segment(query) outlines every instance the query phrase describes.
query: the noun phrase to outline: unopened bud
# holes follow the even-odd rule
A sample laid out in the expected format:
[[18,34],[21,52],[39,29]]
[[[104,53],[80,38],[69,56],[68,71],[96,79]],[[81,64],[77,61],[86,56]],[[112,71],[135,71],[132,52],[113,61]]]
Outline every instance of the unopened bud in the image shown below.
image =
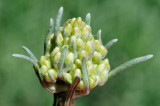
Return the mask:
[[56,37],[56,42],[57,46],[62,46],[64,40],[61,32],[58,32],[57,36]]
[[102,55],[102,59],[103,58],[105,57],[107,53],[107,50],[102,44],[99,49],[99,51]]
[[102,56],[99,52],[95,51],[93,55],[92,60],[94,63],[97,63],[101,61],[102,57]]

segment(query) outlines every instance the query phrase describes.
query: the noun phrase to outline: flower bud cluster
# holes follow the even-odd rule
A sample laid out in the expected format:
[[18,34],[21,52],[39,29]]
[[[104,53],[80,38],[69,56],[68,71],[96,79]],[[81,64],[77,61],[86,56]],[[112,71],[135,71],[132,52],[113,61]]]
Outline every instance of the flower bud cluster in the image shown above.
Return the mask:
[[91,32],[91,28],[89,24],[88,26],[84,21],[82,21],[81,17],[77,17],[79,18],[73,18],[65,22],[63,27],[60,27],[56,33],[50,35],[53,37],[49,37],[48,41],[52,42],[52,46],[51,44],[52,49],[49,55],[41,56],[40,61],[39,59],[39,64],[43,78],[47,83],[55,83],[57,79],[57,78],[61,78],[63,80],[67,83],[72,84],[72,83],[77,76],[81,78],[78,88],[81,89],[85,88],[85,83],[83,78],[82,63],[82,58],[86,56],[86,63],[89,80],[89,88],[91,89],[97,86],[103,85],[106,82],[108,74],[110,67],[108,59],[104,59],[107,53],[107,49],[103,46],[100,40],[95,40],[95,39]]

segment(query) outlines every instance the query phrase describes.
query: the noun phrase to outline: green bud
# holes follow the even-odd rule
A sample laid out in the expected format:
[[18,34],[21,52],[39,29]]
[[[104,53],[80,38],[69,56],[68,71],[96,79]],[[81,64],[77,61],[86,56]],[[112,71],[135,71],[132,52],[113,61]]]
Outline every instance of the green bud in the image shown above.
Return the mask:
[[53,62],[53,66],[57,69],[58,69],[58,64],[60,61],[61,56],[61,52],[57,52],[52,61]]
[[77,68],[75,64],[73,64],[70,69],[70,74],[72,74],[73,76],[75,69],[76,71],[76,67]]
[[82,50],[84,47],[85,46],[83,40],[79,38],[77,39],[76,40],[76,46],[78,50]]
[[64,41],[64,45],[69,45],[69,37],[66,37]]
[[44,65],[42,65],[41,70],[41,72],[43,76],[48,72],[48,68]]
[[90,34],[91,32],[91,27],[88,25],[85,26],[89,32]]
[[85,46],[85,51],[88,53],[89,59],[92,58],[93,54],[95,50],[94,45],[92,41],[88,41]]
[[82,74],[80,69],[76,69],[73,76],[74,76],[74,78],[78,76],[79,77],[81,78]]
[[65,59],[66,66],[67,65],[69,65],[73,63],[74,59],[74,55],[71,51],[70,53],[68,53]]
[[110,69],[109,60],[107,59],[104,60],[100,63],[105,64],[106,67],[109,72]]
[[66,37],[71,35],[72,29],[72,28],[71,24],[68,23],[64,28],[64,36],[66,36]]
[[56,38],[56,42],[57,46],[62,46],[64,40],[61,32],[58,32]]
[[86,28],[88,27],[83,27],[81,31],[81,38],[85,41],[86,41],[90,38],[90,34],[88,29]]
[[49,77],[48,73],[45,73],[44,76],[45,81],[48,82],[52,82],[51,78]]
[[72,78],[71,74],[67,73],[64,72],[63,75],[64,80],[69,83],[71,84],[72,82]]
[[103,71],[100,75],[100,79],[99,84],[100,86],[104,85],[105,81],[106,82],[108,78],[108,71],[107,70],[103,70]]
[[105,57],[107,53],[107,50],[102,44],[99,49],[99,51],[102,55],[102,59],[103,58]]
[[102,57],[101,53],[97,52],[96,50],[93,55],[92,60],[94,63],[99,63],[101,61]]
[[77,36],[81,34],[81,31],[79,27],[74,27],[72,31],[72,35],[76,35]]
[[51,58],[53,58],[54,57],[56,53],[60,51],[60,48],[59,47],[55,47],[53,51],[51,53]]
[[81,68],[81,60],[77,59],[75,61],[76,66],[79,68]]
[[50,78],[51,79],[55,82],[56,81],[57,73],[55,69],[50,69],[49,71],[48,69],[48,74]]
[[76,18],[76,19],[73,26],[76,27],[81,27],[82,25],[82,21],[81,17],[80,17]]
[[100,73],[104,70],[105,70],[106,67],[105,64],[100,64],[97,66],[97,70],[99,74]]
[[84,83],[82,79],[78,85],[78,88],[83,89],[84,87]]
[[90,41],[94,41],[94,38],[92,34],[90,34],[89,42]]
[[98,41],[100,40],[95,40],[94,42],[95,46],[95,50],[97,50],[98,51],[101,45],[102,44]]
[[84,50],[82,50],[79,54],[79,59],[81,60],[83,56],[85,56],[87,60],[88,58],[88,53]]
[[72,18],[69,22],[72,26],[74,22],[75,22],[76,18]]
[[50,57],[48,56],[41,56],[39,63],[42,65],[44,65],[48,68],[52,68],[51,67]]

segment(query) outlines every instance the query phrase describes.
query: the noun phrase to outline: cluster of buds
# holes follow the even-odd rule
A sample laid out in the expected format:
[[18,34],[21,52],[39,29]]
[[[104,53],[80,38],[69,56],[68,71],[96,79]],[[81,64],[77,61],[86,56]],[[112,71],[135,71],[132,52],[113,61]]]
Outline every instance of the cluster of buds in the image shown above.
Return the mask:
[[13,56],[25,59],[29,61],[33,64],[35,71],[43,87],[47,89],[50,92],[54,93],[58,93],[68,91],[71,86],[75,88],[75,97],[88,94],[90,90],[97,86],[102,86],[106,82],[108,78],[125,69],[133,65],[144,61],[150,59],[152,55],[143,56],[129,61],[123,64],[109,72],[110,68],[109,61],[106,57],[108,48],[112,46],[118,39],[113,39],[104,46],[101,40],[101,30],[98,31],[96,35],[96,40],[94,35],[92,33],[90,22],[91,18],[90,13],[87,14],[84,22],[81,17],[75,18],[70,19],[64,23],[63,27],[60,26],[61,19],[63,12],[63,8],[61,7],[58,12],[55,23],[51,17],[50,22],[50,26],[49,31],[44,44],[44,55],[40,57],[40,60],[38,61],[31,51],[26,47],[22,46],[27,52],[31,56],[29,57],[24,55],[18,54],[13,54]]

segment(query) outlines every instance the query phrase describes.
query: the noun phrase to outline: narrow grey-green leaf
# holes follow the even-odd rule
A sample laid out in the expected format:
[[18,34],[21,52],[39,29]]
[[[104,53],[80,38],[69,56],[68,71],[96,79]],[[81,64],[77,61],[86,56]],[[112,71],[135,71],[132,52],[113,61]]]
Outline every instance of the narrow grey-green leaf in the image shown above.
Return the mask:
[[[89,74],[87,68],[86,61],[86,57],[82,57],[82,77],[86,88],[89,89],[89,82],[90,84],[89,79]],[[89,92],[88,90],[87,93]]]
[[36,57],[34,55],[27,47],[23,46],[22,47],[28,54],[37,64],[38,61]]
[[12,54],[12,56],[19,58],[24,59],[28,61],[33,64],[36,68],[39,68],[37,63],[31,58],[27,56],[20,54]]
[[90,25],[91,19],[91,14],[89,13],[87,13],[85,21],[87,25]]
[[97,34],[97,38],[102,45],[101,34],[101,30],[102,29],[98,30]]
[[58,65],[58,67],[59,71],[58,76],[62,76],[64,69],[63,71],[64,63],[65,59],[68,48],[68,45],[65,45],[63,48],[61,55],[60,61]]
[[57,14],[55,25],[55,29],[54,32],[55,30],[55,34],[58,30],[60,26],[61,20],[63,13],[63,7],[60,7],[60,8]]
[[117,67],[110,72],[108,77],[110,78],[120,72],[134,65],[145,61],[152,58],[154,56],[152,55],[148,55],[140,57],[139,57],[128,61],[121,65]]
[[109,48],[118,41],[118,39],[114,39],[110,41],[104,46],[108,49]]

